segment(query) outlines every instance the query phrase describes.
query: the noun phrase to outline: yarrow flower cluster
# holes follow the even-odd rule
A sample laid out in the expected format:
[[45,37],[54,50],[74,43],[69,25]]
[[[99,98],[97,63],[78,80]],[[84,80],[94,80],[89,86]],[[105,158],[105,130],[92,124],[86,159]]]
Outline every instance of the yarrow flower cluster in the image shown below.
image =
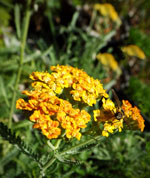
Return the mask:
[[32,126],[35,128],[41,129],[43,134],[49,139],[56,138],[61,134],[61,127],[66,130],[66,134],[67,138],[76,137],[78,140],[81,137],[80,128],[85,128],[87,123],[90,121],[90,116],[85,110],[73,109],[71,104],[68,101],[60,99],[56,96],[50,96],[48,92],[34,91],[28,92],[30,91],[24,91],[23,94],[26,94],[29,98],[28,102],[24,101],[23,99],[19,99],[16,106],[18,109],[22,109],[32,111],[33,109],[33,113],[30,117],[30,120],[36,123]]
[[32,85],[37,91],[39,88],[43,88],[47,89],[53,93],[57,94],[61,94],[62,93],[64,88],[68,88],[70,89],[70,93],[75,101],[81,101],[91,106],[96,103],[96,99],[104,97],[108,97],[108,95],[104,89],[103,90],[103,85],[101,84],[99,80],[95,80],[91,77],[90,77],[83,71],[76,68],[74,68],[70,66],[61,66],[57,65],[59,66],[51,66],[52,73],[50,74],[47,72],[33,72],[29,77],[33,80],[37,80]]
[[86,128],[89,121],[91,121],[91,115],[85,110],[81,108],[82,105],[92,107],[98,100],[102,100],[102,105],[100,109],[93,111],[94,115],[94,121],[92,122],[97,122],[97,127],[98,129],[100,124],[103,124],[102,135],[108,137],[110,133],[117,131],[121,132],[123,127],[123,123],[127,120],[128,124],[134,128],[140,128],[142,132],[144,128],[144,121],[139,111],[136,107],[132,108],[132,107],[127,101],[123,101],[122,109],[124,112],[124,114],[119,120],[116,115],[121,112],[121,108],[116,107],[113,101],[109,99],[109,97],[99,80],[96,80],[89,76],[83,71],[79,69],[68,66],[58,66],[51,66],[52,73],[44,72],[34,72],[29,76],[34,81],[32,84],[33,90],[29,91],[23,91],[22,93],[28,96],[28,102],[23,99],[18,99],[16,103],[16,108],[24,110],[33,111],[29,119],[34,123],[33,127],[41,130],[43,134],[49,139],[59,138],[57,137],[64,135],[69,139],[74,137],[80,140],[81,136],[81,129]]
[[126,117],[125,120],[126,124],[127,122],[127,126],[128,126],[132,129],[136,129],[134,130],[140,129],[142,133],[142,130],[143,132],[145,126],[144,124],[144,120],[140,113],[140,111],[136,106],[132,107],[132,105],[128,102],[130,101],[124,100],[123,101],[122,108]]
[[23,94],[26,94],[29,98],[28,102],[22,99],[19,99],[16,104],[16,107],[19,109],[33,111],[33,113],[30,117],[31,121],[35,122],[33,127],[36,128],[41,129],[43,134],[49,139],[56,138],[61,135],[63,128],[65,131],[66,137],[69,138],[75,137],[80,140],[81,135],[80,130],[81,128],[85,128],[87,123],[89,122],[91,117],[89,113],[84,110],[74,109],[72,105],[69,101],[60,98],[56,95],[61,95],[65,89],[69,89],[69,93],[75,101],[79,101],[88,105],[91,106],[96,103],[96,99],[104,97],[108,97],[108,94],[107,94],[99,80],[95,80],[87,75],[84,71],[68,66],[57,66],[52,66],[51,69],[53,71],[50,75],[48,72],[33,72],[30,76],[30,78],[35,81],[32,83],[33,91],[23,91]]
[[133,129],[138,130],[139,128],[142,132],[143,131],[145,126],[144,124],[144,120],[140,113],[140,111],[136,106],[132,107],[132,105],[128,102],[130,101],[124,100],[122,102],[122,106],[117,108],[112,100],[103,98],[102,101],[102,108],[99,110],[94,110],[94,120],[97,122],[103,123],[104,124],[104,128],[102,132],[102,135],[108,137],[110,132],[111,133],[112,133],[117,130],[120,132],[122,131],[124,124],[127,128],[128,129]]
[[120,108],[117,108],[112,100],[103,98],[102,101],[102,106],[101,110],[94,110],[94,120],[99,123],[103,123],[104,124],[104,128],[102,132],[102,135],[108,137],[109,135],[109,133],[113,133],[116,129],[117,130],[120,132],[122,131],[123,125],[123,117],[119,119],[117,119],[116,114],[119,113],[120,113]]

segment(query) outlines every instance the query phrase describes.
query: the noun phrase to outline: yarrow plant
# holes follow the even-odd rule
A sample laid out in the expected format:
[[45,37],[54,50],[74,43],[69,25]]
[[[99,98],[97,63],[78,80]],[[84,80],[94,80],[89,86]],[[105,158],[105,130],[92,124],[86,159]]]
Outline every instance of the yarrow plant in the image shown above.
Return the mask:
[[[47,72],[34,72],[29,76],[33,81],[32,86],[33,90],[29,91],[25,90],[22,93],[28,96],[28,102],[23,99],[18,99],[16,103],[16,108],[18,109],[31,111],[30,121],[34,122],[33,128],[39,129],[43,132],[41,133],[46,136],[48,140],[55,139],[60,139],[64,137],[70,140],[75,137],[76,139],[81,140],[81,136],[87,134],[91,135],[93,138],[102,137],[108,137],[112,133],[119,131],[120,132],[124,129],[140,129],[142,132],[144,129],[144,120],[142,117],[138,108],[134,106],[134,107],[126,100],[122,100],[122,106],[118,107],[110,98],[100,81],[91,77],[84,71],[70,66],[64,66],[59,65],[55,66],[51,66],[51,74]],[[99,109],[95,110],[93,109],[95,104],[99,102]],[[88,109],[92,110],[92,114]],[[49,142],[50,146],[52,144]]]

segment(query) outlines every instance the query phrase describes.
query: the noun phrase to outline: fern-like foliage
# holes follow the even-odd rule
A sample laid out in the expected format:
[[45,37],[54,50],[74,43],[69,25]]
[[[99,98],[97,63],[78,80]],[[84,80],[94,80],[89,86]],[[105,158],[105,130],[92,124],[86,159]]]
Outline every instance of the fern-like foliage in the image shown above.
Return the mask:
[[99,146],[99,145],[105,138],[102,136],[94,136],[89,139],[81,143],[79,143],[79,144],[67,149],[66,150],[61,152],[60,155],[75,154],[81,153],[83,151],[89,150],[95,147]]
[[34,153],[31,148],[28,148],[30,147],[26,145],[24,141],[23,142],[19,136],[16,137],[16,136],[15,132],[13,132],[5,125],[1,122],[0,123],[0,134],[4,140],[5,140],[9,141],[9,143],[15,146],[22,152],[32,159],[38,163],[39,167],[42,167],[42,163],[40,161],[40,155],[38,153]]

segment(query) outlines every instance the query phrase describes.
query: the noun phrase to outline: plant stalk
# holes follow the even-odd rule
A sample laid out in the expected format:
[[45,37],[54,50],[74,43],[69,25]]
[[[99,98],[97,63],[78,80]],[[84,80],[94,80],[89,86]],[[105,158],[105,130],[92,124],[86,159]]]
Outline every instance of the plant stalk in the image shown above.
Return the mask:
[[20,58],[18,71],[16,81],[14,88],[13,95],[12,99],[10,112],[9,116],[9,120],[8,127],[11,128],[12,124],[12,119],[14,111],[15,104],[16,98],[18,87],[19,82],[21,77],[22,69],[22,67],[24,59],[24,53],[26,44],[27,34],[28,33],[29,25],[31,14],[30,6],[31,0],[28,0],[27,4],[27,8],[25,14],[23,24],[22,36],[21,40],[20,53]]
[[[42,178],[47,168],[49,167],[55,162],[56,158],[54,155],[43,167],[41,173],[40,177],[38,178]],[[52,146],[52,145],[49,141],[48,144],[54,151],[55,153],[56,149],[58,149],[59,146],[62,140],[63,139],[58,139],[56,143],[55,142],[55,146]]]
[[[67,149],[68,150],[63,151],[60,153],[59,154],[59,155],[63,155],[68,153],[83,146],[87,145],[91,143],[95,140],[95,141],[100,140],[102,141],[104,138],[103,136],[99,135],[98,136],[94,136],[94,137],[84,142],[79,144]],[[43,167],[41,172],[44,174],[44,173],[48,167],[49,167],[55,162],[57,158],[56,159],[55,154]],[[57,149],[60,143],[59,139],[57,143],[56,141]]]
[[94,137],[84,142],[79,144],[67,149],[67,150],[61,152],[60,155],[62,155],[67,154],[67,153],[72,151],[73,150],[77,149],[81,147],[89,144],[93,142],[93,140],[97,141],[98,140],[102,140],[105,138],[103,136],[99,135],[98,136],[94,136]]

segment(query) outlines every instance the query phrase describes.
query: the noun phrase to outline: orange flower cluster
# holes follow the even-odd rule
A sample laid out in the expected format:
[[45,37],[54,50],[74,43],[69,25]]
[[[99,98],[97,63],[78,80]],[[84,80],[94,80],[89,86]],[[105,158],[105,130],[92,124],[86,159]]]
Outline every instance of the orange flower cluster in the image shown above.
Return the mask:
[[[128,101],[123,101],[122,108],[116,107],[114,102],[107,97],[109,97],[99,80],[96,80],[89,76],[83,71],[73,67],[69,66],[52,66],[51,69],[52,73],[50,74],[47,72],[33,72],[30,76],[30,78],[35,81],[32,84],[33,90],[29,91],[23,91],[23,95],[24,94],[28,96],[28,102],[23,99],[19,99],[16,104],[16,108],[19,109],[31,111],[33,112],[29,119],[35,123],[33,127],[42,130],[43,135],[44,135],[49,139],[57,138],[65,133],[66,137],[70,139],[74,137],[80,140],[81,136],[80,132],[82,128],[86,128],[88,123],[91,118],[90,114],[84,110],[76,109],[77,103],[81,106],[81,104],[85,104],[91,106],[97,102],[97,100],[102,100],[102,107],[98,110],[93,110],[94,116],[94,120],[99,124],[103,125],[102,135],[108,137],[109,133],[113,133],[117,131],[121,132],[123,127],[124,122],[128,126],[133,129],[138,129],[140,128],[142,132],[144,128],[144,121],[137,107],[133,107]],[[66,98],[67,100],[62,99],[61,97]]]
[[67,138],[76,137],[79,141],[81,136],[80,129],[81,128],[85,128],[87,123],[90,121],[90,116],[85,110],[73,109],[71,104],[67,101],[59,98],[56,96],[52,96],[47,92],[41,91],[34,90],[36,91],[24,91],[23,94],[26,94],[29,98],[28,102],[22,99],[19,99],[16,104],[16,108],[26,110],[33,111],[33,113],[30,117],[31,121],[35,122],[34,126],[32,127],[36,128],[41,129],[44,136],[45,135],[48,139],[57,138],[61,133],[61,128],[65,129],[66,131],[66,136]]
[[140,113],[140,111],[136,106],[132,107],[132,105],[128,102],[130,101],[124,100],[123,101],[122,108],[126,117],[125,117],[124,121],[125,119],[125,123],[126,123],[128,128],[131,129],[140,129],[142,133],[142,130],[143,132],[145,126],[144,124],[144,120]]
[[102,85],[99,80],[95,80],[87,75],[84,71],[74,68],[70,66],[62,66],[56,65],[58,66],[52,66],[51,69],[53,71],[50,75],[48,72],[33,72],[30,76],[30,78],[35,81],[32,83],[33,91],[26,91],[22,92],[29,97],[28,102],[22,99],[19,99],[16,104],[16,108],[26,110],[33,111],[33,113],[30,117],[31,121],[35,122],[33,127],[36,128],[41,129],[43,134],[49,139],[56,138],[61,135],[62,129],[65,130],[66,137],[69,138],[76,137],[79,141],[81,136],[80,129],[85,128],[90,120],[91,116],[84,110],[74,109],[70,102],[57,97],[56,95],[60,95],[67,88],[73,100],[85,103],[91,106],[96,103],[96,99],[101,99],[103,96],[108,97],[108,96]]
[[103,97],[107,98],[109,96],[103,88],[103,85],[101,84],[99,80],[96,80],[86,74],[86,72],[70,66],[62,66],[56,65],[58,66],[51,66],[52,73],[50,74],[46,72],[33,72],[29,77],[33,80],[37,80],[32,85],[35,89],[44,88],[52,91],[57,94],[61,94],[62,93],[64,88],[68,88],[70,89],[70,93],[75,101],[80,101],[87,104],[90,106],[97,103],[96,102],[97,99],[101,99]]

